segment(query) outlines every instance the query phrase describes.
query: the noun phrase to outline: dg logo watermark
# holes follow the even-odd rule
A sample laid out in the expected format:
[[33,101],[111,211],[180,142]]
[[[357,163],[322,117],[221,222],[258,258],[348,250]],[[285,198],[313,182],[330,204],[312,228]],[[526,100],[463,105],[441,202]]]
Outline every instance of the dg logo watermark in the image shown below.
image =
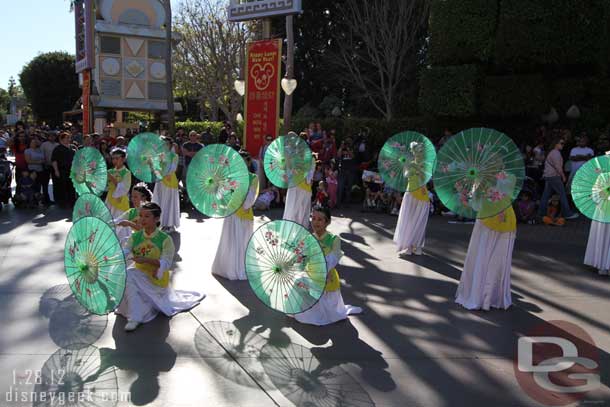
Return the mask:
[[600,376],[599,351],[590,335],[577,325],[564,321],[550,321],[539,325],[528,331],[526,335],[519,337],[517,343],[514,364],[514,370],[518,383],[528,396],[538,402],[547,406],[563,406],[586,399],[588,394],[601,386]]

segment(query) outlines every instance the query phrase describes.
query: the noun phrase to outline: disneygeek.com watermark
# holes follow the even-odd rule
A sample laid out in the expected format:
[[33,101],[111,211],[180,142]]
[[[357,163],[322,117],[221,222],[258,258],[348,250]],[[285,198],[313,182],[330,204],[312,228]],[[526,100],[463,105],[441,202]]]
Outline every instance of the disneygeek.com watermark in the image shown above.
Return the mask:
[[577,402],[585,404],[596,404],[595,400],[587,399],[587,395],[600,388],[601,384],[600,376],[599,351],[590,335],[577,325],[564,321],[550,321],[536,326],[518,339],[514,362],[514,372],[520,386],[529,397],[546,406],[564,406]]
[[119,402],[131,402],[131,396],[130,392],[119,392],[115,375],[106,376],[105,372],[82,375],[72,370],[54,369],[45,368],[41,371],[37,370],[12,371],[12,382],[8,390],[0,392],[0,406],[14,406],[51,405],[55,406],[90,405],[113,405]]
[[57,406],[70,405],[100,405],[99,403],[131,402],[130,392],[110,392],[90,390],[75,392],[56,391],[44,392],[32,390],[30,391],[22,391],[17,388],[11,387],[8,391],[3,394],[3,401],[2,405],[36,405],[40,404]]

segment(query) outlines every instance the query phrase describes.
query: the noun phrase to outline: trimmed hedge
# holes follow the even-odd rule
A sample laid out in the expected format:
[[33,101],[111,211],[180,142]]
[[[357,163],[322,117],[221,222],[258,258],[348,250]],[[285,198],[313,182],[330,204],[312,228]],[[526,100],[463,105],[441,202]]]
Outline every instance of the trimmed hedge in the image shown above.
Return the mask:
[[604,24],[604,15],[603,0],[502,0],[501,6],[500,20],[497,33],[495,63],[501,69],[508,67],[519,70],[531,70],[541,66],[572,67],[576,65],[582,67],[587,66],[593,69],[598,63]]
[[422,74],[420,82],[420,88],[419,105],[422,112],[438,116],[459,117],[469,117],[477,114],[477,106],[478,68],[474,65],[464,65],[460,66],[446,66],[434,67],[426,69]]
[[[176,122],[175,126],[177,130],[178,128],[183,127],[187,133],[193,130],[199,133],[205,131],[208,127],[212,127],[212,134],[217,135],[221,132],[220,131],[224,125],[223,122],[201,121],[186,121],[184,122]],[[243,133],[243,122],[237,124],[237,128],[233,130],[237,133],[238,137],[241,137]]]
[[548,108],[548,94],[543,75],[538,75],[516,76],[489,76],[483,79],[481,90],[481,114],[485,116],[505,117],[520,116],[529,116],[543,114]]
[[430,41],[429,56],[431,64],[448,65],[457,65],[488,61],[493,56],[494,38],[498,8],[498,0],[432,0],[429,23]]

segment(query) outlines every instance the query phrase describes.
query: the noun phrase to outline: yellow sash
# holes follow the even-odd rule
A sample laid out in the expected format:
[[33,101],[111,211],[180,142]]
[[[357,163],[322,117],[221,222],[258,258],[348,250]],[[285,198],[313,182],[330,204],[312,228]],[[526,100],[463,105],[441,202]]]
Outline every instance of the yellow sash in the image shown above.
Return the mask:
[[510,232],[516,231],[516,217],[512,206],[511,206],[501,213],[492,217],[481,220],[483,224],[490,229],[501,233]]
[[297,184],[297,187],[305,191],[310,193],[312,192],[312,188],[310,184],[306,181],[308,180],[303,180],[301,183]]
[[429,201],[429,197],[427,188],[424,186],[412,192],[410,192],[411,195],[414,199],[422,201],[427,202]]
[[167,187],[173,189],[178,189],[178,181],[175,172],[172,172],[166,176],[162,179],[162,183]]
[[[113,195],[116,190],[116,185],[109,182],[108,187],[107,201],[115,208],[123,212],[129,210],[129,199],[127,194],[122,196],[119,198],[114,198]],[[124,176],[130,176],[129,170],[124,170],[128,172],[122,175],[121,172],[123,172],[124,168],[120,170],[113,169],[108,172],[114,177],[121,177],[121,180],[118,182],[124,182]],[[127,184],[127,188],[131,187]]]
[[[329,270],[326,285],[324,290],[330,292],[340,290],[340,282],[338,273],[335,267],[334,269]],[[340,238],[328,233],[319,241],[326,257],[332,251],[332,247],[335,239]]]

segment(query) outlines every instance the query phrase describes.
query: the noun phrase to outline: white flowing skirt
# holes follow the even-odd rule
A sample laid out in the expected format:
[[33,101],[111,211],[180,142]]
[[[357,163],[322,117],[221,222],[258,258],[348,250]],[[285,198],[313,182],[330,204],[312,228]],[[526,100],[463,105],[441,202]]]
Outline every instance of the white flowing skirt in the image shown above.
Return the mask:
[[350,315],[362,313],[362,308],[344,304],[340,290],[325,292],[317,303],[311,308],[303,313],[295,314],[294,318],[301,323],[310,324],[319,326],[326,325],[345,319]]
[[127,278],[125,292],[123,299],[116,312],[130,320],[136,321],[140,323],[145,323],[152,320],[161,312],[169,317],[181,312],[188,311],[197,305],[205,298],[205,294],[197,292],[173,290],[170,285],[165,288],[157,286],[151,283],[147,276],[142,272],[134,268],[127,269]]
[[399,252],[412,247],[423,248],[425,243],[425,233],[429,215],[430,201],[423,201],[413,198],[409,192],[405,192],[403,199],[393,240],[396,244]]
[[311,192],[302,189],[298,187],[288,188],[286,199],[283,219],[293,221],[300,224],[307,229],[309,228],[311,207]]
[[456,295],[456,302],[468,309],[481,309],[488,310],[492,307],[506,309],[512,304],[511,296],[510,279],[512,255],[516,233],[512,232],[501,233],[485,227],[481,221],[477,220],[473,230],[464,267]]
[[585,255],[584,264],[592,266],[600,270],[610,270],[610,224],[592,221]]
[[162,208],[161,218],[160,222],[162,227],[173,227],[178,228],[180,225],[180,213],[179,190],[177,189],[167,187],[161,182],[157,182],[155,185],[152,200],[152,202],[156,203]]
[[253,231],[253,222],[239,218],[236,214],[224,219],[219,245],[212,267],[212,273],[221,277],[231,280],[247,280],[245,269],[245,254],[248,243]]

